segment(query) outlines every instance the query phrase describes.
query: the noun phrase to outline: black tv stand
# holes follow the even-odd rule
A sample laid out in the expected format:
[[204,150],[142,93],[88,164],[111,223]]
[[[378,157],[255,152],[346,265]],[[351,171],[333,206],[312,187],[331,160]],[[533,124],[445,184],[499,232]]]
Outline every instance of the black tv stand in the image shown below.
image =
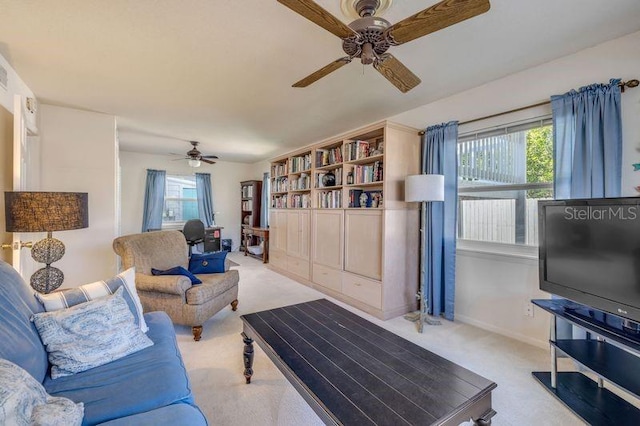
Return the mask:
[[[570,308],[576,303],[561,299],[536,299],[531,302],[553,315],[550,330],[551,372],[532,372],[533,376],[550,392],[560,400],[578,416],[590,425],[640,425],[640,409],[620,397],[604,387],[605,380],[636,398],[640,398],[640,340],[636,339],[635,333],[626,333],[622,327],[617,328],[580,314]],[[556,339],[556,318],[562,318],[587,331],[587,339]],[[558,351],[565,354],[598,377],[595,381],[580,372],[558,372],[557,365]]]

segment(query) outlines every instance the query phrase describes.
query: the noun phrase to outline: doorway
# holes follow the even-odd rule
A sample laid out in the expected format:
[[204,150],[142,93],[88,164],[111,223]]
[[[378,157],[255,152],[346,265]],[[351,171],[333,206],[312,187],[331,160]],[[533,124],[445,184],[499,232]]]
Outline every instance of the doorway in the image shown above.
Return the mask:
[[[13,185],[13,114],[0,105],[0,201],[0,243],[11,243],[12,239],[12,234],[5,231],[5,218],[4,191],[13,191]],[[12,263],[12,250],[3,248],[0,252],[0,259],[8,263]]]

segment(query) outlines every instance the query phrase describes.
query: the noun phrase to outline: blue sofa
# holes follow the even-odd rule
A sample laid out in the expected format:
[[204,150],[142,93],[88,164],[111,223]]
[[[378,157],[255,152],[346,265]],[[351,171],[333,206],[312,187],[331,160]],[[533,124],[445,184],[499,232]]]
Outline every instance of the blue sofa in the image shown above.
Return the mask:
[[50,395],[65,397],[84,404],[84,416],[83,425],[190,425],[207,425],[206,420],[194,402],[189,381],[176,340],[173,324],[165,312],[145,313],[145,320],[149,328],[147,336],[153,341],[154,345],[115,361],[80,373],[51,380],[47,354],[36,329],[30,319],[33,313],[45,311],[43,307],[35,297],[33,291],[10,265],[0,260],[0,356],[20,366],[41,382]]

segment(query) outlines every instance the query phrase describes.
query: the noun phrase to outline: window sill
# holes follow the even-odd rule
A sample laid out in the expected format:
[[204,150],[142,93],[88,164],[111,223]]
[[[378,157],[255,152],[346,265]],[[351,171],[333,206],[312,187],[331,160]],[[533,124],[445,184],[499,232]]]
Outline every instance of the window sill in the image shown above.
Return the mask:
[[534,246],[515,244],[510,244],[458,239],[456,243],[458,253],[459,252],[465,252],[473,254],[482,254],[494,256],[514,258],[538,261],[538,247]]
[[181,230],[183,229],[186,222],[172,222],[170,223],[163,223],[161,229],[164,230]]

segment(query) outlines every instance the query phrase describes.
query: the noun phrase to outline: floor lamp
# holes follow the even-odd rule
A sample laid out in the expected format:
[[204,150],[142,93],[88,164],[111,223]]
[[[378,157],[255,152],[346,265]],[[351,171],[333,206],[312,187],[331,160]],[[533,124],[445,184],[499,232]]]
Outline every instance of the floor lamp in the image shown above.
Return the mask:
[[415,316],[415,320],[419,322],[418,331],[422,334],[424,322],[431,325],[440,325],[440,321],[428,319],[428,312],[429,306],[428,293],[426,287],[426,266],[424,260],[424,255],[426,251],[426,202],[440,202],[444,201],[444,176],[436,174],[421,174],[408,176],[405,181],[405,202],[421,202],[420,239],[420,250],[419,254],[420,272],[419,288],[418,295],[420,302],[419,316]]

